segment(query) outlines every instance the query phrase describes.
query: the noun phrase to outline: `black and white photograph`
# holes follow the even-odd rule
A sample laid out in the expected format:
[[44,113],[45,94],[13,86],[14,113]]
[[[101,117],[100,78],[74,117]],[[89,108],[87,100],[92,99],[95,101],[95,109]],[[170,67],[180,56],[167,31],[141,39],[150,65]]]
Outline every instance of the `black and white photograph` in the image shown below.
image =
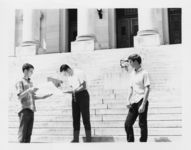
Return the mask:
[[167,142],[180,141],[182,134],[182,111],[180,86],[181,84],[181,72],[178,72],[181,68],[180,58],[178,54],[181,47],[181,8],[84,8],[62,9],[15,9],[13,19],[15,20],[14,29],[15,32],[14,47],[10,53],[9,64],[10,71],[15,73],[9,76],[10,81],[9,98],[9,142],[17,142],[21,143],[40,142],[108,142]]
[[189,114],[184,107],[184,100],[189,101],[189,97],[184,97],[185,92],[183,88],[184,83],[191,80],[183,77],[185,72],[185,61],[189,61],[189,57],[184,51],[185,49],[183,31],[187,30],[183,21],[185,8],[181,5],[158,6],[154,5],[130,5],[127,0],[122,7],[107,5],[92,5],[88,4],[62,5],[58,4],[54,7],[48,7],[39,2],[39,7],[31,6],[21,3],[17,6],[10,6],[4,18],[9,25],[7,33],[8,41],[4,44],[8,46],[7,51],[7,73],[6,78],[2,86],[6,85],[8,90],[6,99],[7,105],[2,106],[8,111],[4,116],[7,121],[7,145],[25,145],[26,149],[33,145],[52,144],[88,145],[95,149],[96,144],[117,144],[122,147],[133,149],[131,144],[137,145],[143,143],[148,145],[156,143],[167,144],[180,144],[185,141],[184,132],[184,114]]

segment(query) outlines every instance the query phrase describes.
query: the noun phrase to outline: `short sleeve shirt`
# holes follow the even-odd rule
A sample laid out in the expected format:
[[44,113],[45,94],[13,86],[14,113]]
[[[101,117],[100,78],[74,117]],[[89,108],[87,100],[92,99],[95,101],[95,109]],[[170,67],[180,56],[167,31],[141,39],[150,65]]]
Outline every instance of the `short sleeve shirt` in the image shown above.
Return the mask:
[[69,77],[68,76],[69,85],[71,86],[73,90],[77,88],[84,82],[86,82],[86,77],[83,71],[78,69],[74,69],[73,76]]
[[141,68],[140,67],[137,71],[133,71],[131,76],[131,80],[130,85],[132,87],[133,91],[132,97],[131,98],[130,103],[135,103],[139,102],[142,98],[144,98],[145,87],[150,86],[150,81],[148,72],[144,70]]
[[31,93],[27,93],[26,96],[21,99],[19,97],[20,94],[28,89],[33,86],[33,83],[29,80],[31,79],[27,79],[23,78],[23,79],[16,83],[16,89],[17,95],[21,105],[21,110],[26,109],[28,109],[26,108],[33,110],[31,111],[36,111],[36,108],[34,99],[32,94]]

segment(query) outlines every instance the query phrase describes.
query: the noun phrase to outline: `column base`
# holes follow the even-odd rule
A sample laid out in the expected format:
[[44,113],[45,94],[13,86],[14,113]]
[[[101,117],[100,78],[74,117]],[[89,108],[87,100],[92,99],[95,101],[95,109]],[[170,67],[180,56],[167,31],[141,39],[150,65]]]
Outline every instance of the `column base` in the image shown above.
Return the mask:
[[89,52],[94,51],[95,43],[94,45],[94,40],[89,40],[85,41],[77,41],[71,42],[71,52],[76,53]]
[[37,54],[47,54],[47,50],[43,48],[39,48],[37,52]]
[[143,31],[139,31],[137,35],[138,36],[134,36],[134,47],[147,46],[157,46],[161,45],[160,38],[160,37],[159,33],[153,30],[145,30]]
[[87,35],[77,36],[76,41],[72,42],[71,43],[71,52],[77,53],[86,52],[91,52],[95,50],[95,49],[99,49],[99,46],[96,40],[96,39],[95,35],[91,34],[89,35]]
[[27,45],[29,46],[22,46],[16,47],[16,56],[33,56],[37,54],[38,46],[36,45],[29,45],[31,46]]

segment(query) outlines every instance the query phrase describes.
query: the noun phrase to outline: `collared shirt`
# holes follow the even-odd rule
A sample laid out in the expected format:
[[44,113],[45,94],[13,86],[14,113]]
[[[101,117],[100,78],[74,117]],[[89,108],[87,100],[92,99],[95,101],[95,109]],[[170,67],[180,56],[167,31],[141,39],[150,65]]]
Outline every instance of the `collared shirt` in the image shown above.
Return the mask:
[[78,69],[74,69],[73,71],[73,75],[69,77],[68,78],[69,84],[72,88],[73,90],[77,88],[84,82],[86,82],[86,77],[83,71]]
[[146,86],[149,86],[150,84],[149,76],[148,72],[144,70],[140,67],[137,71],[134,70],[131,75],[131,79],[130,86],[132,87],[133,91],[132,98],[131,96],[130,102],[131,104],[136,103],[138,103],[143,97],[144,99],[144,95]]
[[23,78],[23,79],[18,82],[17,81],[16,87],[17,95],[21,105],[21,110],[26,109],[26,108],[30,109],[35,112],[36,110],[35,101],[32,94],[31,93],[27,93],[26,96],[21,99],[19,97],[20,94],[30,88],[33,87],[33,83],[30,80],[30,79]]

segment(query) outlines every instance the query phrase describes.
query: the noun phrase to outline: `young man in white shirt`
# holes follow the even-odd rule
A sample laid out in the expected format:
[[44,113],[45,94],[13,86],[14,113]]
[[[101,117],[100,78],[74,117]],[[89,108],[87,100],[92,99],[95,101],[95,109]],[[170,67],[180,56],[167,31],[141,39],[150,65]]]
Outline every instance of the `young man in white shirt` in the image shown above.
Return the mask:
[[140,56],[136,54],[133,54],[128,57],[128,59],[129,65],[133,68],[133,72],[132,72],[130,88],[131,89],[130,94],[128,99],[128,103],[127,108],[128,106],[129,110],[125,123],[125,128],[127,136],[127,141],[130,142],[134,142],[134,136],[133,125],[135,122],[137,117],[139,116],[139,124],[141,131],[140,143],[141,142],[147,142],[148,132],[147,121],[148,103],[149,105],[148,98],[148,97],[150,89],[150,82],[148,72],[144,70],[143,69],[141,66],[141,61],[142,61]]
[[80,124],[80,117],[82,113],[82,115],[83,123],[85,128],[86,138],[86,142],[91,142],[91,127],[90,120],[89,101],[90,97],[88,91],[87,91],[85,75],[82,71],[77,69],[73,69],[66,64],[62,64],[60,68],[60,71],[63,75],[68,77],[69,85],[70,83],[71,90],[67,91],[64,92],[67,93],[71,93],[72,95],[72,107],[73,125],[73,140],[70,142],[79,142]]

